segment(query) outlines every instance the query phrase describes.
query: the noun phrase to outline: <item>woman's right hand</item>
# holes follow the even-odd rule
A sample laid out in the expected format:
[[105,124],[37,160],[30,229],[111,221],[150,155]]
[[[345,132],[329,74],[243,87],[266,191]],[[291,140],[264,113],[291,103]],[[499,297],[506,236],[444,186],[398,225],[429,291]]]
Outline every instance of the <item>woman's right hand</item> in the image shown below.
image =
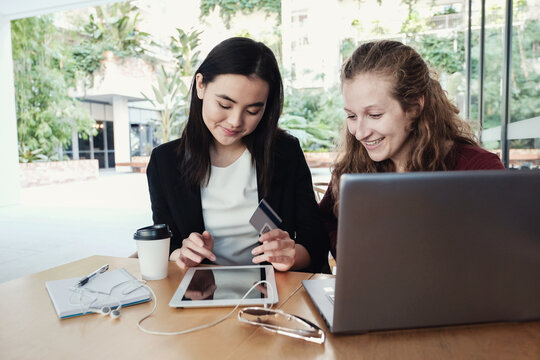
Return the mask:
[[200,264],[205,257],[212,261],[216,261],[216,257],[212,252],[214,240],[208,231],[204,231],[202,234],[196,233],[191,233],[189,237],[183,240],[181,248],[173,251],[170,256],[169,261],[175,261],[178,266],[182,269],[186,269],[190,267],[194,267]]

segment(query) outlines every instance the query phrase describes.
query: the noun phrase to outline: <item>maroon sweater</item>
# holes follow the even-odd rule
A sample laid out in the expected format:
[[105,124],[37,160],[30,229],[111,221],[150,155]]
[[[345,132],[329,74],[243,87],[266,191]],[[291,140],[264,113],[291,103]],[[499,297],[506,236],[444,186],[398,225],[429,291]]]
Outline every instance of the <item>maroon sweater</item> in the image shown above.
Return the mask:
[[[461,170],[488,170],[505,169],[498,156],[479,147],[463,144],[454,144],[446,159],[449,169],[454,171]],[[337,228],[337,219],[333,211],[335,200],[332,194],[332,183],[330,183],[325,194],[319,205],[322,218],[330,238],[330,247],[332,255],[336,258]]]

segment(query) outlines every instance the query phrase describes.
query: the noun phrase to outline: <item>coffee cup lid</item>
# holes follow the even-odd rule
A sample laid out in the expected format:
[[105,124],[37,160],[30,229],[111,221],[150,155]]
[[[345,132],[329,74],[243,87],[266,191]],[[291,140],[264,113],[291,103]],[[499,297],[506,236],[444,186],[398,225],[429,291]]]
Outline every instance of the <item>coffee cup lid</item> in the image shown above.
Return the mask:
[[136,231],[133,236],[135,240],[154,240],[167,238],[173,236],[169,229],[167,224],[156,224],[141,228]]

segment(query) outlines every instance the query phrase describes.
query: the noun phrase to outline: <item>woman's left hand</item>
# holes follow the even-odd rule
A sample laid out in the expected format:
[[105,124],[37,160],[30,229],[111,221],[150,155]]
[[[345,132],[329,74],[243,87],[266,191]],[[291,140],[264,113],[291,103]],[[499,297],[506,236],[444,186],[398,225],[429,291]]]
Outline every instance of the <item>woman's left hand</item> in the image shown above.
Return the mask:
[[281,271],[288,271],[295,263],[296,252],[295,241],[291,239],[288,233],[280,229],[274,229],[260,236],[259,240],[262,244],[252,250],[252,254],[255,255],[253,262],[257,264],[267,261],[271,263],[276,270]]

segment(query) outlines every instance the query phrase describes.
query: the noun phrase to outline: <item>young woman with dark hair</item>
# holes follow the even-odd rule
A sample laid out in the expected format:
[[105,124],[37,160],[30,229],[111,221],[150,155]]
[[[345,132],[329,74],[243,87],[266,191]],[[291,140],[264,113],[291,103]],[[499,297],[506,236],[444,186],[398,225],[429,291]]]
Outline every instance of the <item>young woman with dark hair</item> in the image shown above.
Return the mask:
[[341,74],[342,90],[347,120],[338,150],[338,156],[333,168],[331,182],[319,205],[331,240],[331,252],[336,255],[337,222],[339,193],[339,180],[342,174],[353,173],[500,169],[505,169],[499,158],[478,145],[468,124],[459,117],[459,110],[447,97],[440,84],[432,75],[426,63],[414,49],[397,41],[377,41],[362,44],[343,65]]
[[[147,172],[154,222],[168,224],[173,234],[169,258],[183,268],[195,266],[204,261],[225,265],[240,265],[269,262],[278,270],[303,269],[318,271],[325,266],[328,240],[321,223],[312,187],[310,172],[297,139],[278,129],[278,121],[283,107],[283,89],[281,77],[275,57],[271,50],[263,44],[246,38],[231,38],[217,45],[208,55],[198,69],[193,79],[189,117],[181,138],[155,148],[152,153]],[[259,236],[249,223],[249,219],[263,197],[283,220],[279,228]]]

